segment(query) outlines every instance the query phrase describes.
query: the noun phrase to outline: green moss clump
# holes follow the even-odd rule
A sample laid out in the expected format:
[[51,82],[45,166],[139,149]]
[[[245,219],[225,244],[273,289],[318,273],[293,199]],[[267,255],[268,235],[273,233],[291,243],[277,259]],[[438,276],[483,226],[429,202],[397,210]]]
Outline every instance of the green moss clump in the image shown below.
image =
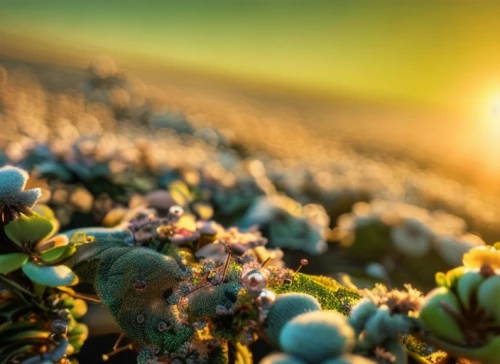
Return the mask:
[[362,297],[357,291],[342,286],[332,278],[320,276],[315,277],[297,272],[294,276],[291,284],[282,284],[270,288],[277,294],[292,292],[298,292],[308,294],[316,298],[319,302],[324,310],[333,310],[341,313],[345,315],[349,314],[352,306]]

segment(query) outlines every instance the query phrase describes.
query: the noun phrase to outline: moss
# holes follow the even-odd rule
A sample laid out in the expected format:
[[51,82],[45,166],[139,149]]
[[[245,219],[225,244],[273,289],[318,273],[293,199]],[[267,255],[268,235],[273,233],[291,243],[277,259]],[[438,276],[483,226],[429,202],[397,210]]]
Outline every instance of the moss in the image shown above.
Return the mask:
[[444,358],[447,357],[447,354],[426,343],[418,339],[417,336],[404,334],[400,336],[400,340],[407,350],[411,353],[410,355],[417,358],[422,358],[426,360],[431,363],[441,363]]
[[308,294],[316,298],[319,302],[324,310],[333,310],[348,316],[352,306],[361,298],[359,293],[351,289],[343,287],[339,283],[332,279],[327,277],[314,277],[300,273],[295,274],[291,284],[281,284],[270,288],[277,294],[292,292],[298,292]]

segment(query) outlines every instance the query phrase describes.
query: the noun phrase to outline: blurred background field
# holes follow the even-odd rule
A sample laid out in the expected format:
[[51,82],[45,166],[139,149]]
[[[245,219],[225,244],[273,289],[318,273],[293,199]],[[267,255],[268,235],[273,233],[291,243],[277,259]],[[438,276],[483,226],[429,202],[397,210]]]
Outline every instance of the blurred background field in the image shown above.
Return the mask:
[[[175,87],[180,89],[174,96],[185,100],[185,92],[207,101],[218,90],[217,100],[231,104],[234,99],[259,103],[257,109],[292,116],[313,132],[352,143],[364,152],[385,152],[426,162],[464,180],[496,192],[500,154],[495,145],[500,134],[499,117],[496,112],[500,103],[500,50],[495,46],[500,30],[497,20],[500,13],[500,4],[490,1],[357,2],[321,1],[259,1],[245,2],[223,1],[124,1],[48,2],[3,0],[0,9],[0,51],[6,57],[71,68],[85,67],[95,56],[103,54],[113,57],[123,67],[129,69],[146,82],[166,88]],[[51,82],[63,82],[59,76]]]
[[[242,226],[265,222],[267,238],[290,236],[294,230],[274,230],[268,226],[295,224],[297,216],[306,219],[329,245],[325,255],[319,245],[299,247],[286,240],[274,245],[303,251],[285,253],[288,264],[305,255],[314,262],[307,268],[309,273],[367,275],[397,285],[410,281],[423,290],[433,285],[434,273],[460,264],[461,254],[472,246],[493,243],[500,238],[500,47],[500,3],[493,1],[301,1],[297,0],[249,1],[68,1],[0,0],[0,144],[2,161],[35,171],[50,193],[48,200],[63,226],[92,222],[88,215],[102,223],[100,191],[87,182],[75,189],[64,183],[65,170],[55,168],[54,159],[73,173],[75,166],[65,159],[69,144],[89,158],[103,158],[114,183],[130,168],[140,171],[133,188],[146,194],[154,189],[156,181],[146,175],[193,168],[204,178],[216,179],[219,195],[210,197],[217,217]],[[252,212],[234,219],[231,203],[239,196]],[[306,205],[324,206],[311,222]],[[49,144],[51,153],[41,153],[37,146]],[[84,178],[94,178],[91,164]],[[280,191],[294,200],[275,197]],[[271,215],[271,211],[286,211],[286,215]],[[298,202],[302,212],[296,214],[294,202]],[[116,202],[131,208],[127,199]],[[179,173],[186,184],[189,178]]]

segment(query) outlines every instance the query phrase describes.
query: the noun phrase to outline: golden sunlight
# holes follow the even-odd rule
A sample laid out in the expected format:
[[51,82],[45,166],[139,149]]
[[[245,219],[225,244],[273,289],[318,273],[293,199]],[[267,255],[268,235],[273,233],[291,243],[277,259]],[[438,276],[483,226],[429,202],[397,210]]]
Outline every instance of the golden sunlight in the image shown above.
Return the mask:
[[500,139],[500,91],[497,91],[490,94],[483,103],[482,108],[483,108],[482,115],[478,124],[478,138],[476,141],[478,144],[478,151],[482,160],[484,160],[489,173],[495,175],[500,175],[500,147],[499,143]]

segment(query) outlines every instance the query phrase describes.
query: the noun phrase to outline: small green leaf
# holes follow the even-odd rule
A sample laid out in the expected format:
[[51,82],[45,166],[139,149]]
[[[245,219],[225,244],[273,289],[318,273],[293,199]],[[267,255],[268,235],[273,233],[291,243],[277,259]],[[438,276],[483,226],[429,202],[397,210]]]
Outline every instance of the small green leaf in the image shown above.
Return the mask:
[[74,285],[78,283],[78,278],[72,270],[68,267],[64,265],[48,266],[43,266],[37,265],[31,262],[29,262],[22,266],[23,271],[30,279],[38,284],[47,286],[52,287]]
[[56,219],[55,213],[54,212],[49,206],[42,204],[37,204],[32,210],[36,213],[50,220]]
[[42,260],[46,263],[51,264],[53,264],[59,261],[68,256],[70,256],[66,254],[73,249],[77,249],[69,246],[62,246],[47,251],[42,253],[39,255]]
[[0,255],[0,274],[6,274],[16,270],[20,268],[29,260],[29,255],[22,253],[10,253],[8,254]]
[[34,213],[29,216],[22,214],[16,219],[12,221],[5,226],[5,231],[10,240],[11,240],[19,246],[23,247],[24,243],[28,243],[33,246],[39,242],[45,240],[55,232],[56,228],[49,220],[40,215]]

